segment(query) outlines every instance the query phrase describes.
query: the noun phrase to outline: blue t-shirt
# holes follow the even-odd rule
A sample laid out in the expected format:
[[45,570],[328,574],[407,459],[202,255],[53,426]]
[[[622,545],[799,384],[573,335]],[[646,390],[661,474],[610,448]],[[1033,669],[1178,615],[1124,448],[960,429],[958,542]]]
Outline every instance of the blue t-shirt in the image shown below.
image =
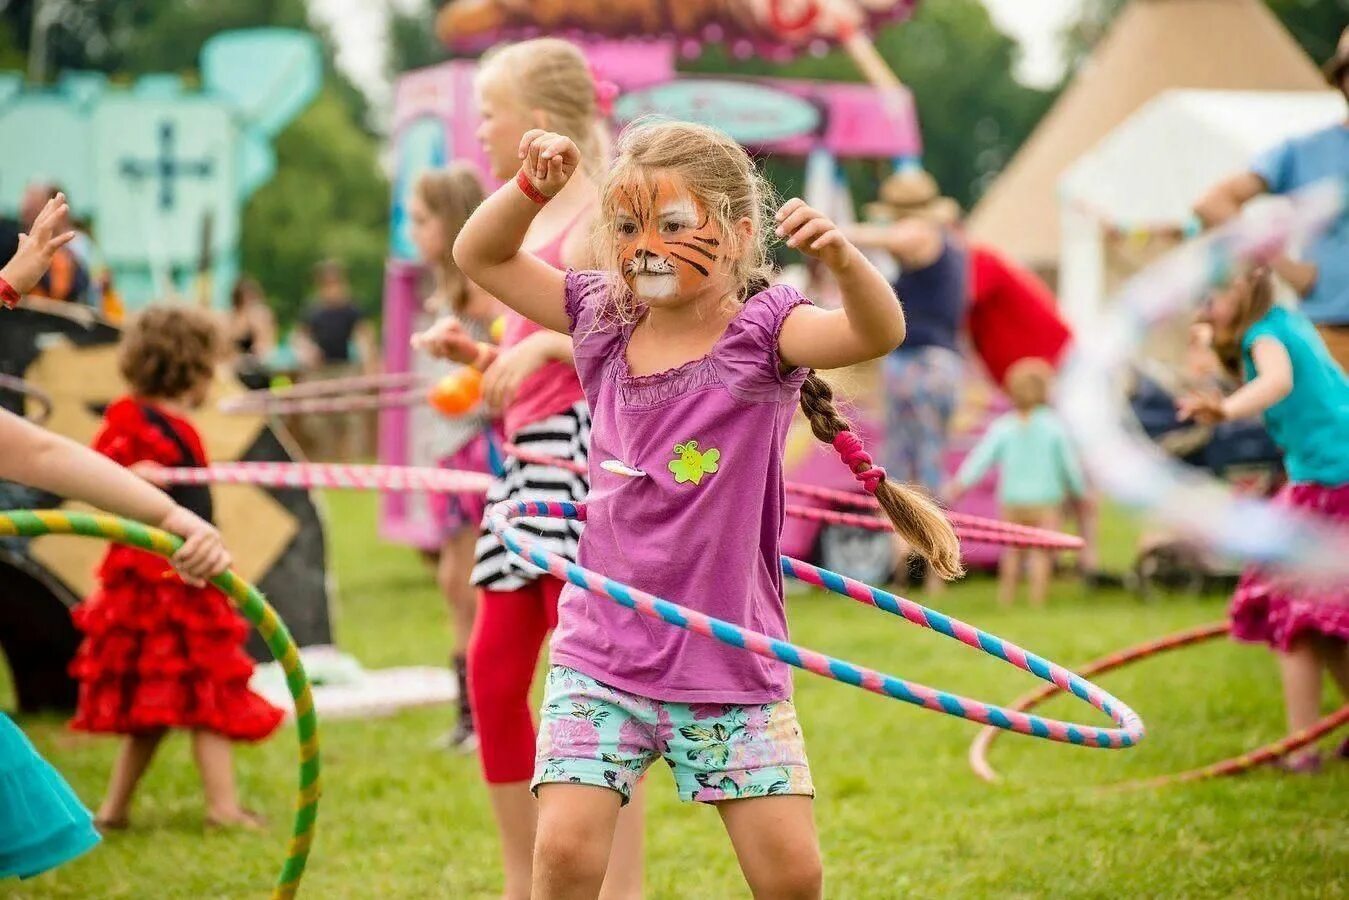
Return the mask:
[[1349,485],[1349,378],[1331,356],[1308,318],[1300,312],[1276,306],[1248,329],[1242,340],[1242,351],[1245,374],[1248,381],[1255,377],[1256,372],[1251,352],[1254,343],[1261,338],[1272,338],[1280,342],[1288,353],[1292,365],[1293,385],[1290,394],[1264,412],[1263,418],[1270,435],[1285,454],[1285,465],[1291,481],[1329,486]]
[[[1342,123],[1286,142],[1258,157],[1251,170],[1264,181],[1272,194],[1286,194],[1328,178],[1349,179],[1349,123]],[[1317,279],[1310,293],[1302,299],[1302,309],[1312,321],[1325,324],[1349,325],[1349,211],[1345,211],[1303,254],[1304,260],[1317,266]]]
[[956,476],[958,483],[967,488],[979,482],[993,465],[999,466],[998,496],[1001,504],[1034,506],[1059,505],[1068,496],[1080,497],[1085,495],[1084,481],[1076,453],[1063,426],[1055,413],[1048,406],[1040,406],[1026,416],[1014,411],[1004,414],[992,423],[980,441],[965,459]]

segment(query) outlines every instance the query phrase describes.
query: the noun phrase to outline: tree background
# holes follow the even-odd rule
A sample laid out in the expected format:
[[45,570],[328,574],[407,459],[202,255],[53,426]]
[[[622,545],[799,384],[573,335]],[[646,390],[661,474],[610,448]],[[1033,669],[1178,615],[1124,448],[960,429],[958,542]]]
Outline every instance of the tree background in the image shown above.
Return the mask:
[[[283,321],[291,321],[309,295],[312,265],[330,255],[348,262],[357,301],[373,313],[378,311],[384,250],[387,243],[388,186],[378,163],[380,142],[364,94],[334,67],[332,38],[310,18],[304,0],[43,0],[45,9],[61,23],[49,31],[47,72],[93,68],[121,81],[154,70],[192,74],[204,39],[222,29],[263,26],[306,28],[321,36],[327,73],[319,98],[279,136],[277,176],[252,197],[243,216],[243,267],[263,283]],[[925,163],[946,190],[967,208],[973,205],[1026,138],[1062,88],[1043,90],[1022,85],[1012,76],[1019,46],[998,30],[979,0],[926,0],[910,22],[884,29],[875,38],[879,50],[913,91],[924,131]],[[432,32],[432,20],[443,0],[367,1],[388,6],[389,76],[449,58]],[[1349,24],[1349,0],[1266,0],[1270,7],[1318,63],[1330,55],[1341,30]],[[699,58],[681,64],[688,72],[774,75],[859,81],[855,66],[838,50],[821,57],[804,56],[784,65],[731,59],[721,47],[709,46]],[[1063,35],[1069,62],[1065,83],[1094,47],[1127,0],[1086,0],[1081,16]],[[35,0],[0,0],[0,70],[27,67]],[[768,172],[783,194],[800,192],[803,172],[798,160],[769,160]],[[848,179],[859,194],[868,195],[885,172],[883,164],[849,163]]]

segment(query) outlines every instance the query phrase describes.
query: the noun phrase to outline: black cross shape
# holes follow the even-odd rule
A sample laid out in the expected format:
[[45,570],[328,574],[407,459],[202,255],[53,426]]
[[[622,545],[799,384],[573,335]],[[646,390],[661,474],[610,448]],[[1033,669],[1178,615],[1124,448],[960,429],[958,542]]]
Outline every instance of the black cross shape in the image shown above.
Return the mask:
[[159,180],[159,208],[164,212],[174,207],[174,178],[180,175],[189,175],[203,178],[211,176],[214,161],[209,158],[194,160],[180,160],[174,158],[175,126],[171,120],[163,120],[159,126],[159,153],[156,159],[145,160],[125,159],[121,161],[120,170],[123,176],[137,180],[157,176]]

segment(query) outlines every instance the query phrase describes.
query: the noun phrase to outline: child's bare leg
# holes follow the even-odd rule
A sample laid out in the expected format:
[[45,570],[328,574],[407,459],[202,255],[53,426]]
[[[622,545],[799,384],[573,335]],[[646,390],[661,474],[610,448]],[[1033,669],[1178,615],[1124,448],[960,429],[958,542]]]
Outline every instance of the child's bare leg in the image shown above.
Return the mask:
[[1325,636],[1317,638],[1317,651],[1324,666],[1328,669],[1344,700],[1349,701],[1349,642],[1343,639]]
[[999,575],[997,599],[999,605],[1005,607],[1011,607],[1015,601],[1022,562],[1022,551],[1013,547],[1004,547],[999,559]]
[[131,802],[138,785],[167,731],[160,730],[127,736],[124,740],[110,779],[108,791],[96,817],[100,823],[113,826],[124,826],[127,822]]
[[[1322,688],[1322,663],[1312,639],[1304,637],[1295,640],[1289,651],[1278,653],[1286,710],[1289,733],[1300,731],[1314,724],[1320,717],[1320,707]],[[1288,762],[1296,762],[1315,754],[1315,748],[1307,748],[1289,756]]]
[[224,825],[243,824],[250,825],[259,824],[255,816],[242,808],[238,801],[233,765],[232,746],[228,738],[213,732],[199,730],[193,732],[192,741],[193,755],[200,774],[205,795],[207,820],[212,823]]
[[497,825],[501,849],[504,879],[502,900],[530,900],[531,873],[537,821],[538,803],[530,790],[528,781],[488,785],[488,792]]
[[532,900],[594,900],[599,896],[610,857],[621,800],[616,791],[589,785],[562,783],[549,783],[538,786],[538,822],[533,861]]
[[[1053,574],[1053,555],[1045,550],[1029,550],[1028,556],[1030,604],[1035,607],[1041,607],[1045,604]],[[1053,507],[1037,508],[1033,514],[1025,517],[1025,523],[1041,528],[1054,529],[1058,527],[1058,518]]]
[[619,811],[616,830],[600,895],[600,900],[639,900],[643,896],[644,852],[645,780],[641,780],[633,788],[630,802]]
[[731,840],[743,873],[756,900],[815,900],[823,896],[823,870],[813,817],[813,800],[806,796],[791,795],[762,797],[721,801],[717,807]]

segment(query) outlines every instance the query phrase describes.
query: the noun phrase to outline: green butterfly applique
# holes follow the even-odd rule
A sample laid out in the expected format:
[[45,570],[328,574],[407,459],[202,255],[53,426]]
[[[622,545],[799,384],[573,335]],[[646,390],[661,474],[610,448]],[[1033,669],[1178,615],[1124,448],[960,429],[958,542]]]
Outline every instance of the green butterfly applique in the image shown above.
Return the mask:
[[674,446],[675,459],[668,463],[669,470],[674,474],[676,483],[685,483],[690,482],[699,486],[704,475],[717,472],[720,453],[715,447],[701,452],[695,439]]

